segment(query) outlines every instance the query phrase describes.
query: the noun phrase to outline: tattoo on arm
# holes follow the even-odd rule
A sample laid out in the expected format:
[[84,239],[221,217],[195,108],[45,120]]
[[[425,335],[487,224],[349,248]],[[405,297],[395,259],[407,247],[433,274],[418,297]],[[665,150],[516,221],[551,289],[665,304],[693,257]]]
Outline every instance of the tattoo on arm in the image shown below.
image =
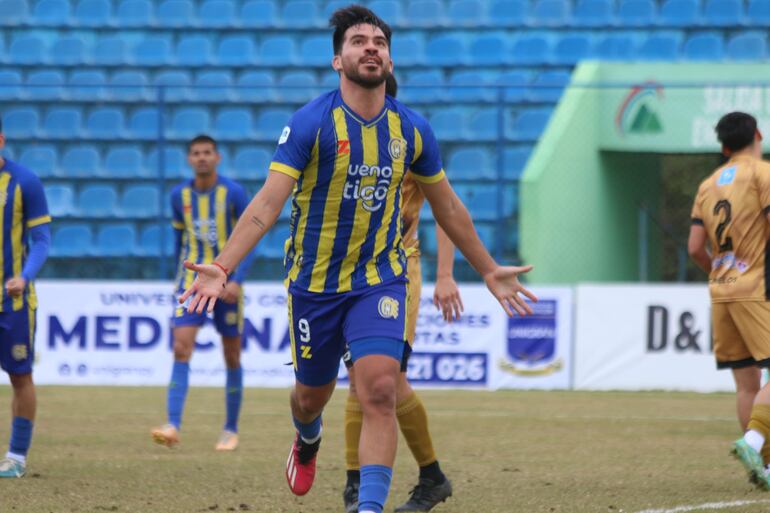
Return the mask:
[[265,223],[255,216],[252,216],[251,220],[256,226],[262,230],[266,229],[265,228]]

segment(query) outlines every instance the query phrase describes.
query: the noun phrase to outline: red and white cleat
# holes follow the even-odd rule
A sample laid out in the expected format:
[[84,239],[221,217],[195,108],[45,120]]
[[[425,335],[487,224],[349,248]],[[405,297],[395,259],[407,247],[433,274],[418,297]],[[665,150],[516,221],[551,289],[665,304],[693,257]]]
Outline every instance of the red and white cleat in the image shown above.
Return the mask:
[[289,487],[294,494],[300,496],[307,494],[311,488],[314,480],[316,468],[316,458],[321,439],[312,444],[308,444],[302,441],[297,434],[291,448],[287,462],[286,469],[286,477]]

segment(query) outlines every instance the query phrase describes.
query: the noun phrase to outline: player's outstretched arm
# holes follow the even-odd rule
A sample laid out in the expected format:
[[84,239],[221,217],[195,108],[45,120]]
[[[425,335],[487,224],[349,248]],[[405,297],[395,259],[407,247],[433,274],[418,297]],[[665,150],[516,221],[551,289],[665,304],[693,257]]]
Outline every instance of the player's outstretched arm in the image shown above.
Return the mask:
[[454,245],[440,225],[436,222],[437,252],[437,270],[436,283],[434,289],[433,301],[436,308],[441,310],[444,320],[450,323],[459,319],[464,308],[458,287],[453,277],[454,253],[455,249]]
[[286,201],[291,194],[297,180],[283,173],[270,172],[264,185],[251,201],[239,219],[227,242],[213,264],[196,264],[189,262],[184,262],[185,267],[198,273],[194,282],[178,299],[182,303],[192,296],[187,309],[190,314],[194,311],[201,313],[205,310],[212,312],[217,299],[224,289],[227,281],[227,272],[235,268],[254,247],[276,221]]
[[707,273],[710,273],[711,269],[711,258],[706,249],[706,242],[707,236],[705,228],[702,224],[692,224],[690,230],[688,241],[688,253],[698,266]]
[[536,296],[520,284],[518,276],[531,270],[533,266],[499,266],[490,255],[479,238],[467,210],[448,182],[445,178],[433,183],[418,182],[431,206],[436,221],[466,258],[471,265],[483,278],[489,290],[498,300],[508,315],[512,317],[514,310],[520,315],[532,314],[532,309],[520,295],[521,293],[533,301],[537,301]]

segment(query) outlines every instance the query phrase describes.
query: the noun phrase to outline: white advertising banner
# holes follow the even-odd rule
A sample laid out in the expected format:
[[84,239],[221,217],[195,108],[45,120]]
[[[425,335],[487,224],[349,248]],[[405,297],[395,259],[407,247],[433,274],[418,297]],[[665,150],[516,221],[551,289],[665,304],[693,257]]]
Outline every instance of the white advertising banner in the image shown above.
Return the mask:
[[[37,283],[40,302],[37,319],[35,379],[38,384],[85,385],[166,385],[169,378],[173,359],[170,321],[175,303],[171,284],[166,282],[106,282],[42,281]],[[569,388],[571,362],[572,292],[567,288],[535,288],[540,300],[532,317],[510,319],[482,284],[460,284],[465,310],[460,322],[446,324],[432,303],[433,285],[426,284],[423,290],[413,353],[407,373],[415,386],[470,388]],[[285,291],[281,283],[254,282],[244,285],[245,314],[242,361],[245,386],[286,387],[293,383]],[[208,324],[199,332],[191,365],[191,384],[195,386],[221,386],[226,378],[220,339],[212,324]]]
[[710,302],[707,285],[675,285],[581,285],[577,287],[576,300],[575,388],[593,390],[685,390],[706,392],[735,390],[730,371],[717,371],[711,345]]

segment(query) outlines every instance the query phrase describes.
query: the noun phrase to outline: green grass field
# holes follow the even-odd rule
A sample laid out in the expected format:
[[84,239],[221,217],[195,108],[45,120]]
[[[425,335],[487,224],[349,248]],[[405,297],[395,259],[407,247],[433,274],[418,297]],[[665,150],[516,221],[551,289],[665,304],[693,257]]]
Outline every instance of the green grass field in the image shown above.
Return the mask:
[[[703,511],[755,512],[770,511],[770,494],[753,490],[736,462],[727,456],[730,442],[740,434],[733,413],[733,397],[726,394],[531,392],[493,392],[422,391],[431,419],[431,429],[443,468],[454,484],[455,496],[432,511],[440,513],[578,512]],[[319,474],[312,492],[303,499],[291,496],[282,473],[292,436],[287,390],[246,389],[241,424],[241,447],[234,454],[220,454],[212,450],[223,420],[223,392],[219,389],[192,389],[189,395],[180,448],[169,450],[150,443],[149,428],[164,421],[165,390],[158,388],[39,388],[39,411],[26,479],[0,481],[0,512],[178,512],[237,511],[314,513],[342,512],[341,492],[344,482],[342,413],[345,390],[339,390],[325,415],[324,438],[319,459]],[[387,511],[404,501],[418,473],[405,444],[401,442]],[[0,388],[0,441],[8,438],[10,388]],[[684,508],[705,503],[726,503],[708,510]],[[733,501],[751,501],[747,506],[729,506]]]

